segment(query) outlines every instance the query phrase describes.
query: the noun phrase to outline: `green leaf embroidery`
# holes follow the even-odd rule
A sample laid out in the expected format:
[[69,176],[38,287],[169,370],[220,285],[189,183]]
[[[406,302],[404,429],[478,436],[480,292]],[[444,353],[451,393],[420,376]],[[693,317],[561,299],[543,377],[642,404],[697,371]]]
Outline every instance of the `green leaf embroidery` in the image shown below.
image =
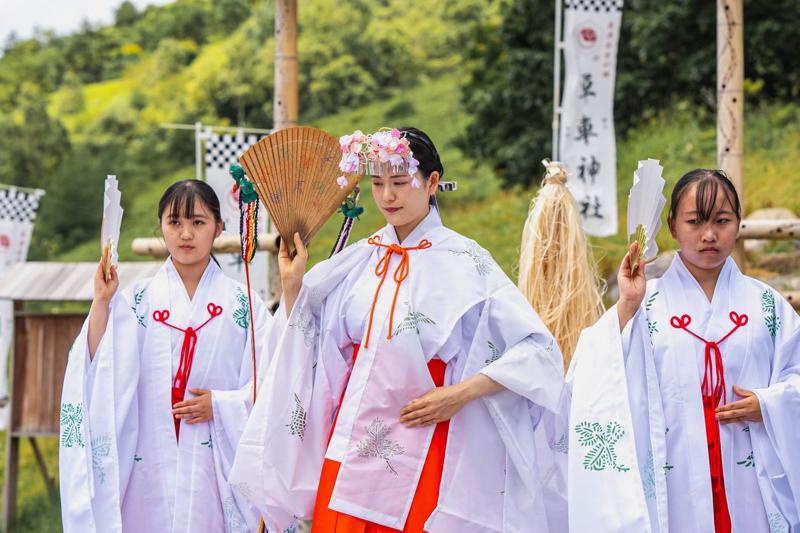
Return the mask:
[[499,359],[502,355],[495,345],[490,341],[487,342],[490,352],[490,357],[484,361],[486,365],[490,364],[495,361]]
[[755,465],[753,454],[752,450],[747,457],[741,461],[737,461],[739,462],[735,463],[744,467],[754,467]]
[[241,515],[232,496],[228,496],[223,503],[223,508],[225,528],[225,533],[248,533],[248,528],[245,520]]
[[448,250],[452,253],[458,255],[465,255],[472,260],[479,275],[482,276],[488,275],[492,270],[495,264],[490,254],[475,242],[468,239],[465,243],[465,248],[462,250]]
[[134,294],[133,300],[133,304],[131,308],[136,318],[138,323],[143,327],[147,327],[145,321],[145,313],[140,313],[139,307],[142,303],[144,294],[146,289],[144,288]]
[[233,316],[235,323],[244,329],[248,329],[250,320],[248,299],[241,287],[236,286],[236,296],[239,306],[233,311]]
[[765,289],[761,296],[761,305],[764,318],[765,324],[771,336],[775,337],[781,326],[781,320],[776,314],[775,296],[770,289]]
[[652,450],[648,450],[648,458],[642,473],[642,480],[645,497],[648,500],[653,500],[656,496],[656,484],[655,477],[654,460]]
[[578,436],[578,444],[591,447],[583,461],[583,465],[587,470],[602,471],[609,467],[621,472],[627,472],[631,468],[618,464],[615,445],[626,434],[621,425],[615,421],[609,422],[605,429],[597,422],[584,421],[574,426]]
[[649,296],[646,302],[645,307],[646,311],[648,311],[652,310],[653,305],[655,301],[656,297],[659,293],[659,291],[656,291]]
[[420,312],[409,311],[409,314],[400,322],[391,335],[396,336],[400,333],[407,331],[415,330],[417,334],[420,334],[419,324],[430,324],[435,326],[436,322]]
[[83,416],[83,408],[82,403],[72,403],[66,402],[61,404],[60,419],[61,436],[60,441],[61,447],[67,448],[71,448],[75,446],[85,447],[82,430]]
[[657,327],[657,322],[655,321],[651,321],[648,317],[647,321],[648,329],[651,338],[654,333],[658,333],[659,331]]
[[284,425],[289,428],[289,434],[295,436],[299,436],[301,440],[303,440],[306,426],[306,413],[301,403],[297,394],[294,394],[295,406],[291,414],[290,423]]
[[769,526],[770,528],[770,533],[789,533],[788,525],[784,517],[778,512],[773,512],[768,515]]
[[102,459],[109,455],[111,447],[111,438],[107,435],[101,435],[96,437],[92,438],[91,442],[92,456],[92,465],[94,473],[98,477],[100,484],[104,484],[106,474]]

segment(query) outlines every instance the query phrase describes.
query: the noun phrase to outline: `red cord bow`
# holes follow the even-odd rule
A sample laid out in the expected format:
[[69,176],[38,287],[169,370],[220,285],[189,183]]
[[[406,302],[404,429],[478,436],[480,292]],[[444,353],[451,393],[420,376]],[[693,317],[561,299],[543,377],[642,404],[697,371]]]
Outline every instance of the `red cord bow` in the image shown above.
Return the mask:
[[[158,322],[184,333],[183,343],[181,350],[179,366],[172,383],[172,406],[184,400],[186,390],[193,362],[194,354],[197,341],[197,332],[215,317],[220,315],[223,311],[222,307],[210,302],[206,307],[210,317],[197,328],[189,327],[185,329],[175,326],[167,322],[170,315],[169,310],[155,310],[153,313],[153,319]],[[176,438],[179,438],[180,420],[173,415],[175,426]]]
[[375,306],[383,284],[387,276],[392,256],[397,253],[400,257],[400,262],[394,272],[393,276],[396,286],[390,313],[388,334],[387,339],[392,339],[393,319],[396,302],[400,287],[403,281],[407,278],[410,271],[410,267],[408,251],[429,249],[433,244],[425,239],[421,240],[417,246],[413,247],[403,247],[396,244],[386,245],[380,243],[380,236],[374,236],[367,240],[369,244],[387,249],[386,251],[375,267],[375,274],[381,278],[375,292],[370,312],[368,326],[364,344],[364,348],[368,348],[372,325]]
[[734,326],[727,334],[717,341],[708,341],[687,328],[692,320],[689,315],[675,316],[671,317],[670,322],[673,328],[684,330],[701,341],[705,344],[704,363],[704,376],[701,388],[708,449],[713,501],[715,533],[730,533],[732,527],[725,492],[719,426],[716,416],[716,409],[721,401],[727,403],[723,361],[719,345],[728,338],[737,330],[748,323],[748,315],[741,314],[732,311],[729,316]]

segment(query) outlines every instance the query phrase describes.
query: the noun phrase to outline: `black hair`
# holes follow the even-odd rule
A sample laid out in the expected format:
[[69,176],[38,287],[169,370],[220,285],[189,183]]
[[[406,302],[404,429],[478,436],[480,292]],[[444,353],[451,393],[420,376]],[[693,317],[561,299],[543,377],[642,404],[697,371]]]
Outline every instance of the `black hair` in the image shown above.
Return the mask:
[[403,135],[408,139],[413,156],[419,163],[418,167],[425,179],[429,178],[431,173],[435,171],[439,171],[440,179],[444,174],[444,170],[437,150],[429,136],[424,132],[416,128],[407,126],[398,128]]
[[669,214],[669,219],[674,220],[677,213],[678,205],[690,185],[696,183],[696,209],[698,217],[703,223],[710,220],[716,204],[720,188],[733,209],[737,218],[741,221],[741,207],[740,200],[734,185],[723,170],[703,169],[695,169],[683,175],[678,181],[672,191]]
[[195,202],[198,198],[211,213],[217,223],[222,222],[220,202],[212,187],[202,181],[194,179],[186,179],[177,182],[168,187],[161,197],[158,207],[158,217],[160,221],[164,213],[168,208],[170,218],[178,218],[182,216],[186,218],[193,218]]

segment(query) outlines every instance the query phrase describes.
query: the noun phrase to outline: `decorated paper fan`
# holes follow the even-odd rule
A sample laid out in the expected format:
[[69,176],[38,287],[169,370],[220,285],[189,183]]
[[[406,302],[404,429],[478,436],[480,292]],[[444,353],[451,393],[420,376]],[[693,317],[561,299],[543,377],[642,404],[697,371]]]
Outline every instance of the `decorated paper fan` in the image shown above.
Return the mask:
[[658,249],[655,240],[657,234],[662,224],[661,219],[661,214],[666,202],[663,192],[665,181],[662,177],[663,168],[656,159],[647,159],[638,163],[638,167],[633,176],[633,184],[629,194],[627,218],[627,232],[629,236],[629,243],[639,242],[640,248],[639,256],[630,258],[634,271],[638,266],[641,259],[650,260],[657,255]]
[[116,176],[112,175],[108,175],[105,182],[104,197],[104,204],[103,217],[101,231],[101,245],[103,268],[106,281],[110,280],[110,268],[118,264],[118,246],[121,223],[123,212],[121,205],[121,193],[118,188],[118,184]]
[[346,175],[347,186],[341,188],[336,182],[341,173],[338,166],[341,156],[340,143],[335,137],[322,130],[309,127],[294,127],[272,133],[252,146],[241,156],[240,161],[250,179],[254,184],[275,226],[290,252],[294,253],[293,236],[297,231],[304,243],[308,243],[335,211],[340,208],[344,200],[357,184],[358,176],[354,174]]

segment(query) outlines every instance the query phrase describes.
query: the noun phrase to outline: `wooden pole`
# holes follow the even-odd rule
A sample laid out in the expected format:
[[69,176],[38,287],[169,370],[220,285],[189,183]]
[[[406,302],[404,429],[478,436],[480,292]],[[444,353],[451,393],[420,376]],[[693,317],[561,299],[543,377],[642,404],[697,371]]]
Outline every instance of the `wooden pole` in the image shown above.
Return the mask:
[[274,117],[274,131],[297,125],[298,111],[297,66],[297,0],[276,0],[275,32],[274,93],[273,109]]
[[[273,130],[276,131],[297,125],[298,113],[297,56],[297,0],[276,0],[275,30],[274,92],[273,101]],[[268,269],[268,306],[273,310],[277,307],[281,292],[280,274],[278,267],[277,254],[270,254]]]
[[[735,186],[744,207],[744,111],[743,90],[744,68],[743,15],[743,0],[718,0],[717,7],[717,166],[726,172]],[[734,251],[733,256],[740,268],[745,269],[745,260],[743,244],[740,240]]]

